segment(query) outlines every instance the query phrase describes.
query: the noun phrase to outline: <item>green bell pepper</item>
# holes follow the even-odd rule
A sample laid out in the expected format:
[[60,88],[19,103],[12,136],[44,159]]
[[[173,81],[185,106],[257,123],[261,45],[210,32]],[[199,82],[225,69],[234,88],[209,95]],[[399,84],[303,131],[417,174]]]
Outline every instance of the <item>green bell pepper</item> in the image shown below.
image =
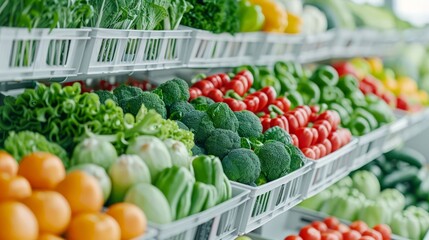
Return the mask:
[[249,2],[246,0],[241,0],[239,3],[239,11],[238,11],[240,19],[240,32],[256,32],[261,30],[265,22],[265,17],[262,11],[262,8],[258,5],[253,5]]
[[341,123],[344,127],[345,126],[350,122],[350,116],[346,109],[344,107],[336,103],[332,103],[329,105],[329,109],[336,111],[339,115],[341,119]]
[[348,124],[348,128],[354,136],[362,136],[369,133],[371,130],[371,128],[369,122],[365,118],[361,117],[355,117],[357,118],[352,118]]
[[363,171],[358,171],[354,173],[352,177],[353,183],[353,187],[358,190],[365,195],[366,198],[373,200],[380,194],[380,184],[376,176],[372,173],[371,172],[362,170]]
[[365,95],[360,91],[356,91],[351,93],[350,93],[346,95],[346,99],[347,97],[352,103],[353,107],[363,107],[367,106],[367,104],[365,100]]
[[352,116],[352,118],[360,117],[365,118],[368,122],[370,126],[371,130],[372,130],[376,129],[379,125],[379,124],[375,117],[369,112],[362,108],[356,108],[353,113]]
[[281,90],[281,86],[280,82],[272,73],[267,67],[259,67],[259,78],[254,80],[254,86],[256,89],[260,89],[269,86],[273,87],[276,91],[276,93],[280,95]]
[[287,73],[293,74],[291,75],[295,77],[295,78],[302,79],[304,78],[304,72],[302,67],[301,64],[294,62],[289,61],[285,62],[283,61],[279,61],[275,63],[274,67],[274,71],[276,75],[284,75]]
[[281,87],[280,95],[284,95],[286,93],[290,91],[293,91],[297,89],[297,82],[293,75],[287,72],[279,74],[276,74],[276,76],[280,83]]
[[215,206],[218,198],[218,196],[216,188],[212,185],[207,184],[199,182],[195,182],[192,193],[192,204],[189,215],[195,214]]
[[365,196],[357,190],[353,189],[354,190],[351,190],[348,196],[340,196],[336,202],[336,206],[334,212],[333,210],[332,216],[350,221],[352,221],[356,220],[362,205],[363,204],[365,200]]
[[163,170],[159,175],[155,184],[156,187],[164,194],[170,205],[171,211],[172,216],[175,220],[183,218],[189,215],[191,209],[192,203],[192,192],[195,180],[190,172],[186,168],[182,167],[173,166],[173,167]]
[[389,208],[393,212],[401,211],[405,206],[405,198],[403,194],[396,189],[384,189],[380,194],[379,199],[384,200]]
[[359,90],[359,83],[357,79],[354,76],[350,75],[346,75],[341,77],[340,77],[337,85],[345,94],[349,94],[351,93]]
[[339,104],[346,110],[349,115],[351,115],[353,112],[353,106],[351,100],[346,98],[341,98],[343,99],[338,99],[337,102]]
[[384,124],[385,123],[389,123],[395,120],[395,118],[394,114],[392,110],[387,103],[380,99],[376,99],[378,100],[374,102],[369,102],[367,108],[366,106],[366,110],[372,114],[380,125]]
[[328,201],[328,200],[331,196],[331,192],[329,190],[325,190],[310,198],[308,198],[300,203],[299,206],[302,207],[313,210],[318,211],[319,211],[324,203]]
[[365,205],[365,207],[361,208],[361,209],[358,215],[358,219],[364,221],[371,228],[378,224],[387,224],[390,222],[391,216],[390,209],[388,209],[385,205],[384,201],[367,201]]
[[338,99],[337,97],[337,93],[334,87],[328,86],[324,86],[326,87],[321,88],[321,101],[325,103],[330,103],[334,102]]
[[338,99],[344,99],[345,97],[345,95],[342,90],[335,86],[333,87],[338,101]]
[[393,233],[406,238],[413,239],[420,239],[421,233],[420,224],[417,218],[413,214],[405,212],[399,212],[395,214],[394,215],[390,223],[390,227],[391,227]]
[[315,71],[311,77],[310,80],[314,82],[319,86],[334,86],[338,83],[339,77],[337,72],[333,67],[326,65],[324,66],[319,66]]
[[339,202],[340,197],[348,196],[349,192],[350,189],[345,187],[331,187],[330,190],[330,196],[322,205],[319,210],[321,212],[325,213],[329,215],[332,215],[336,209],[338,205],[338,200]]
[[297,91],[290,91],[292,92],[288,92],[287,97],[286,95],[287,99],[291,102],[291,109],[293,109],[297,107],[297,106],[301,106],[304,105],[304,100],[302,95]]
[[408,213],[414,215],[417,219],[419,221],[420,233],[421,231],[420,239],[423,239],[425,235],[429,228],[429,214],[426,210],[419,207],[411,206],[404,211],[408,214]]
[[197,157],[192,161],[192,165],[194,169],[195,177],[196,181],[215,186],[218,194],[218,198],[216,203],[219,203],[231,198],[231,187],[229,181],[226,181],[225,174],[224,174],[221,162],[218,157],[212,156],[208,156],[202,155]]
[[319,103],[321,95],[321,93],[320,89],[314,82],[308,81],[302,81],[298,83],[298,92],[300,92],[302,97],[303,97],[304,102],[306,105]]

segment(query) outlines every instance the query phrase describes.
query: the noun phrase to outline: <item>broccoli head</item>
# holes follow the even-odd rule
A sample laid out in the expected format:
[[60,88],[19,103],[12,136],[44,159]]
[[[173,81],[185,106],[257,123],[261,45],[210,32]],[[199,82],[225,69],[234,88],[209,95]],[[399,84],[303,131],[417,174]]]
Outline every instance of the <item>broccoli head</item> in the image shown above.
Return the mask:
[[222,102],[218,103],[215,103],[210,105],[207,110],[207,113],[210,117],[215,127],[218,128],[229,130],[235,132],[238,130],[239,124],[237,117],[227,104],[226,104]]
[[194,134],[196,143],[199,144],[203,144],[208,137],[215,128],[207,113],[195,110],[189,112],[185,114],[181,120]]
[[207,97],[201,96],[194,99],[190,102],[194,107],[196,110],[203,111],[207,111],[209,105],[216,103],[211,99]]
[[179,128],[184,130],[189,131],[189,129],[184,123],[180,121],[176,121],[177,124]]
[[170,119],[179,120],[183,117],[185,113],[195,110],[194,106],[189,103],[185,101],[179,101],[181,102],[176,102],[171,105],[168,110],[168,116]]
[[255,151],[260,160],[261,166],[261,172],[269,182],[277,179],[286,175],[290,172],[290,166],[291,158],[284,144],[280,142],[276,141],[267,141],[263,146],[259,148]]
[[98,95],[100,100],[100,104],[101,103],[105,104],[104,103],[107,99],[111,99],[116,103],[118,104],[118,100],[116,96],[110,91],[104,90],[98,90],[93,92]]
[[270,141],[272,140],[281,142],[284,144],[292,144],[292,139],[289,133],[285,130],[277,126],[270,128],[264,132],[263,137],[263,141],[265,142]]
[[230,130],[222,129],[218,128],[211,132],[210,136],[206,139],[205,144],[205,148],[208,154],[217,156],[218,157],[222,159],[223,158],[232,150],[239,148],[240,148],[241,144],[241,140],[238,134],[237,133]]
[[250,184],[255,183],[261,173],[261,169],[260,162],[257,156],[252,150],[241,148],[230,151],[223,159],[222,162],[224,172],[230,180],[239,182],[245,184]]
[[290,172],[292,172],[300,168],[304,165],[307,160],[306,158],[300,149],[292,144],[285,144],[286,149],[288,152],[291,158],[290,167]]
[[262,133],[263,128],[260,120],[255,114],[249,111],[246,110],[238,112],[235,112],[235,116],[237,117],[239,124],[238,130],[238,134],[242,137],[252,138],[259,138]]
[[117,97],[118,101],[119,101],[132,98],[139,95],[143,93],[143,90],[137,87],[129,86],[123,84],[113,90],[113,94]]
[[194,156],[203,155],[207,154],[206,153],[205,149],[197,145],[193,145],[195,146],[191,149],[193,157]]
[[119,105],[124,111],[124,113],[132,113],[135,117],[143,104],[148,110],[153,109],[157,112],[165,119],[167,114],[166,109],[164,103],[160,98],[159,96],[153,93],[149,92],[141,92],[140,94],[133,97],[132,98],[122,99],[119,100]]
[[162,84],[156,89],[153,91],[157,94],[162,98],[166,106],[171,106],[173,103],[183,101],[188,101],[188,100],[190,96],[189,91],[189,87],[186,81],[183,80],[178,78],[177,78],[170,80]]

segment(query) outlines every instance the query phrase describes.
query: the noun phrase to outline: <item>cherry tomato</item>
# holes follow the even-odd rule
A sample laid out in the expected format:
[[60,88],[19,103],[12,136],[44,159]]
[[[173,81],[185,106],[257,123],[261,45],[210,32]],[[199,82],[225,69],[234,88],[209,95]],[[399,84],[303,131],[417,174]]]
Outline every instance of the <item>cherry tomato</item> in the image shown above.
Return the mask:
[[[299,148],[306,148],[310,147],[313,140],[313,133],[310,128],[302,127],[295,131],[296,136],[298,137],[299,143]],[[290,121],[289,123],[289,128],[290,126]],[[314,152],[314,149],[313,150]]]
[[338,240],[343,239],[341,238],[337,235],[333,233],[329,233],[325,232],[321,234],[321,240]]
[[327,155],[328,154],[327,151],[326,147],[321,143],[320,143],[316,145],[319,149],[320,151],[320,156],[321,158]]
[[343,233],[343,240],[358,240],[361,236],[361,234],[357,231],[353,230],[349,230],[348,232]]
[[305,227],[300,230],[299,235],[303,240],[321,240],[321,233],[316,229],[310,225]]
[[259,106],[257,111],[260,111],[264,109],[268,104],[268,96],[263,92],[257,91],[259,92],[256,92],[250,95],[255,96],[258,98],[259,98]]
[[213,101],[218,102],[223,102],[223,96],[224,96],[222,92],[218,89],[213,89],[208,92],[207,97],[212,99]]
[[315,221],[310,224],[319,231],[322,232],[324,232],[328,230],[328,228],[324,222],[319,221]]
[[315,154],[315,159],[320,159],[321,157],[321,152],[319,148],[316,146],[314,145],[310,147],[314,152]]
[[[243,83],[244,88],[244,92],[247,92],[250,88],[249,83],[246,77],[241,75],[237,75],[231,80],[233,81],[237,80]],[[244,96],[244,93],[243,94]]]
[[333,229],[339,231],[340,233],[344,233],[349,231],[350,230],[348,226],[344,224],[341,223],[333,227]]
[[228,74],[222,73],[218,74],[218,75],[220,78],[222,82],[222,86],[225,86],[229,81],[230,83],[230,78]]
[[358,239],[360,240],[375,240],[373,237],[369,236],[362,236],[362,237]]
[[303,153],[307,158],[315,160],[316,158],[316,153],[310,148],[305,148],[301,149]]
[[319,135],[318,134],[318,130],[312,127],[311,129],[310,127],[311,133],[312,131],[313,136],[312,140],[311,145],[315,145],[317,143]]
[[383,224],[379,224],[375,226],[374,227],[373,229],[378,232],[381,233],[383,240],[389,240],[391,239],[391,235],[392,233],[391,228],[387,225]]
[[326,224],[329,229],[333,229],[336,226],[340,224],[340,223],[337,218],[333,217],[328,217],[326,218],[325,218],[323,222]]
[[303,240],[300,236],[294,235],[289,235],[291,236],[287,236],[284,240]]
[[381,233],[375,230],[371,229],[368,229],[362,233],[362,236],[368,236],[372,237],[376,240],[383,240],[383,237]]
[[188,100],[192,100],[202,95],[202,91],[201,90],[197,88],[191,87],[190,89],[189,87],[190,99]]
[[338,133],[339,132],[332,132],[328,137],[328,138],[332,145],[332,152],[334,152],[339,149],[342,145],[342,142],[340,137]]
[[214,88],[214,84],[207,80],[201,80],[203,81],[199,81],[194,84],[193,87],[197,88],[201,90],[203,96],[207,96],[208,92]]
[[351,227],[349,228],[356,231],[362,234],[364,232],[369,228],[367,224],[365,222],[361,221],[357,221],[353,222],[349,227]]
[[326,139],[321,143],[325,146],[326,150],[326,153],[327,155],[331,153],[332,151],[332,146],[331,142],[327,139]]
[[272,102],[276,99],[277,95],[277,94],[274,88],[270,86],[266,87],[265,87],[262,89],[260,91],[265,93],[268,97],[268,104],[274,103]]
[[222,87],[223,83],[221,77],[218,75],[214,75],[210,76],[204,79],[205,80],[209,81],[213,84],[215,88],[219,88]]
[[293,145],[297,147],[299,147],[299,141],[296,135],[294,134],[290,134],[290,135],[292,139]]

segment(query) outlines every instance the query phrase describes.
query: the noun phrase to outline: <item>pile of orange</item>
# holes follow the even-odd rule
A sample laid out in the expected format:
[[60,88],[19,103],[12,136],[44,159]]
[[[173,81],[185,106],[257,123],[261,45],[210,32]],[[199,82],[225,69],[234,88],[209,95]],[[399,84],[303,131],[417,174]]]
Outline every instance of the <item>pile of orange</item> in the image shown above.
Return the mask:
[[103,197],[101,187],[95,178],[81,171],[74,171],[67,175],[63,164],[59,158],[49,153],[38,152],[27,155],[21,161],[19,165],[13,157],[4,151],[0,151],[0,240],[10,240],[14,239],[27,240],[56,240],[60,239],[81,240],[110,240],[131,239],[144,234],[146,227],[146,219],[142,211],[134,205],[126,203],[120,203],[110,206],[105,214],[101,212],[103,205]]

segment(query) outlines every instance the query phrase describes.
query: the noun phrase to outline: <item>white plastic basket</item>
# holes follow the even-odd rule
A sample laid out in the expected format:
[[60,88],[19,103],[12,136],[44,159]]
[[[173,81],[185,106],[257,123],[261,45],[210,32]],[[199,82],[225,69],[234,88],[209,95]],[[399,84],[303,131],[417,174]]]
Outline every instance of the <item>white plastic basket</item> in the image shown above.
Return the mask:
[[157,230],[149,226],[148,227],[144,235],[135,239],[136,240],[146,240],[155,239],[157,235]]
[[409,121],[407,130],[403,132],[402,136],[405,141],[408,140],[422,132],[423,132],[423,130],[429,127],[429,109],[425,109],[424,111],[416,113],[412,113],[407,115],[408,121]]
[[389,135],[389,125],[385,125],[365,135],[358,138],[358,144],[356,149],[353,153],[353,159],[354,157],[353,165],[353,169],[357,169],[363,166],[369,162],[373,160],[382,154],[385,141]]
[[405,116],[401,116],[403,117],[396,118],[398,119],[393,123],[388,126],[389,130],[388,131],[388,135],[384,144],[383,148],[383,152],[387,152],[392,150],[399,146],[404,140],[403,138],[403,134],[407,131],[407,127],[409,123],[409,119]]
[[233,35],[228,33],[216,34],[206,31],[190,28],[181,25],[181,29],[192,29],[192,39],[189,46],[187,58],[187,66],[190,67],[202,68],[207,67],[211,68],[218,67],[227,67],[236,66],[244,64],[252,64],[257,57],[259,52],[261,43],[263,39],[263,33],[240,33]]
[[0,61],[0,81],[12,81],[32,79],[43,79],[60,78],[72,76],[76,76],[78,72],[90,30],[88,29],[33,29],[30,31],[25,28],[14,28],[0,27],[0,44],[1,48]]
[[291,60],[297,60],[299,57],[300,51],[304,43],[305,37],[302,35],[278,34],[274,33],[263,33],[263,39],[259,47],[258,56],[256,60],[256,64],[265,65],[269,65],[276,62],[280,60],[284,61]]
[[305,179],[308,178],[312,167],[310,163],[306,163],[303,167],[281,178],[258,187],[254,187],[246,185],[240,183],[232,182],[233,186],[236,186],[240,188],[250,190],[250,197],[246,204],[245,215],[244,213],[239,230],[239,234],[247,233],[263,225],[271,220],[275,217],[296,205],[303,200],[302,190],[307,188],[303,185],[306,183]]
[[145,240],[197,240],[201,239],[214,240],[233,240],[238,234],[239,226],[245,210],[247,200],[250,191],[232,186],[232,191],[233,197],[229,200],[205,211],[168,224],[161,225],[157,224],[150,224],[150,227],[157,231],[157,235],[152,238],[145,238]]
[[320,159],[316,160],[310,160],[313,164],[312,169],[313,167],[312,174],[305,180],[309,182],[305,185],[309,187],[305,191],[305,197],[307,198],[313,196],[327,188],[348,174],[353,162],[353,156],[352,152],[356,149],[358,140],[354,138],[351,142],[334,152]]
[[335,36],[335,31],[330,31],[329,31],[315,35],[308,35],[304,37],[304,42],[301,48],[299,53],[299,57],[298,61],[302,63],[307,63],[316,62],[322,60],[327,59],[331,57],[332,44],[334,40]]
[[120,73],[150,70],[175,68],[184,66],[188,44],[191,37],[191,31],[184,30],[170,31],[151,31],[129,30],[101,29],[92,29],[91,35],[91,39],[87,45],[80,72],[84,74],[97,74]]

